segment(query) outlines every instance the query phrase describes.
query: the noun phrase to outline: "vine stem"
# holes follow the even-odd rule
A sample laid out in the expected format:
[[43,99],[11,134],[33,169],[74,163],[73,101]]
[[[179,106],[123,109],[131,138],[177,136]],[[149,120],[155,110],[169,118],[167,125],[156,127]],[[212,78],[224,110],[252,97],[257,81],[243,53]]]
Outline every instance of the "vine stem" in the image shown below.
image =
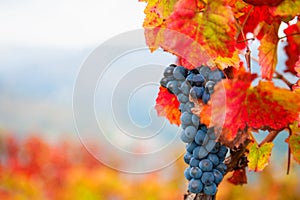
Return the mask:
[[272,142],[281,131],[270,131],[269,133],[263,140],[259,145],[260,148],[263,144],[270,142]]
[[289,37],[289,36],[300,35],[300,32],[298,32],[294,33],[288,34],[284,36],[278,38],[279,40]]
[[[238,23],[240,31],[241,35],[242,33],[243,41],[245,42],[249,41],[247,40],[243,30],[245,25],[248,20],[248,19],[254,8],[254,6],[252,6],[245,19],[242,25],[241,25]],[[246,52],[245,57],[247,64],[247,66],[250,73],[251,71],[251,51],[248,44],[246,42]]]
[[[287,169],[287,173],[286,171],[287,175],[288,175],[290,171],[291,161],[291,149],[289,143],[288,146],[288,156]],[[289,136],[291,136],[292,132],[290,128],[288,128],[289,132]]]
[[283,81],[290,89],[291,91],[292,89],[293,84],[286,78],[280,73],[277,71],[275,71],[275,76],[276,74],[275,78],[277,78]]

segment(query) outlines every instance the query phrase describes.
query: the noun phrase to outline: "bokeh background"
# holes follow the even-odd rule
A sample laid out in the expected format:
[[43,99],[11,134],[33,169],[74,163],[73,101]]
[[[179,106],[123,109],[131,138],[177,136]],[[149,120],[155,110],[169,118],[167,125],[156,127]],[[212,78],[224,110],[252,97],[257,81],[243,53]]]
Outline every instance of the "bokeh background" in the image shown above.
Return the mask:
[[[97,0],[82,1],[78,0],[29,0],[25,1],[17,0],[0,1],[0,129],[0,199],[102,199],[106,200],[137,199],[183,199],[183,194],[186,190],[187,183],[184,179],[183,171],[186,166],[180,159],[161,170],[152,173],[140,174],[127,174],[112,169],[104,165],[88,153],[78,138],[72,114],[72,94],[77,75],[83,62],[94,49],[103,42],[118,34],[142,27],[144,16],[143,11],[145,4],[136,1],[122,0],[107,1]],[[290,175],[286,176],[287,156],[287,146],[284,141],[288,134],[284,132],[276,138],[271,163],[263,173],[248,172],[248,185],[242,186],[233,186],[224,179],[223,183],[219,186],[218,199],[289,199],[293,200],[300,199],[299,167],[293,161]],[[136,102],[130,105],[132,117],[139,125],[149,124],[148,109],[135,109],[134,105],[146,105],[150,108],[155,102],[155,95],[159,88],[151,87],[146,98],[137,97]],[[106,148],[91,140],[90,144],[97,151],[103,154],[108,154]],[[165,56],[160,64],[166,64],[174,62],[175,58],[171,56]],[[110,153],[111,160],[119,165],[126,164],[126,159],[120,161]],[[283,65],[286,58],[283,51],[279,51],[280,56],[279,65]],[[170,132],[164,133],[167,141],[175,127],[168,124]],[[184,151],[184,146],[180,145],[173,148],[179,154]],[[258,140],[262,139],[267,133],[261,132],[256,135]],[[257,53],[255,40],[252,45],[254,57]],[[120,63],[124,68],[131,63]],[[167,158],[157,157],[157,162]],[[282,41],[279,48],[286,44]],[[258,69],[257,65],[253,62],[254,68]],[[146,52],[145,58],[151,54]]]

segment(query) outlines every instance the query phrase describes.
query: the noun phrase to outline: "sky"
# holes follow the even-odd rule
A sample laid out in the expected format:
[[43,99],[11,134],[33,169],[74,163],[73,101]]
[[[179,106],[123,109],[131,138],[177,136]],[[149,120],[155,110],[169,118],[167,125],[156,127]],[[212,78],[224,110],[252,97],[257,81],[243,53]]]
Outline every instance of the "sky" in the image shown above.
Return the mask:
[[117,34],[134,29],[141,28],[144,16],[143,11],[145,4],[134,0],[116,0],[112,1],[96,0],[30,0],[25,1],[17,0],[0,1],[0,21],[1,27],[0,40],[3,45],[24,46],[50,47],[68,49],[78,49],[94,47],[109,38]]
[[31,0],[25,1],[14,0],[10,1],[0,1],[0,22],[1,26],[0,41],[0,128],[9,129],[21,135],[25,135],[29,132],[42,132],[46,135],[58,135],[62,132],[75,132],[72,113],[72,95],[74,84],[82,63],[96,47],[112,37],[130,30],[138,29],[142,27],[144,15],[143,11],[145,4],[137,1],[121,0],[108,1],[96,0],[81,1],[77,0]]

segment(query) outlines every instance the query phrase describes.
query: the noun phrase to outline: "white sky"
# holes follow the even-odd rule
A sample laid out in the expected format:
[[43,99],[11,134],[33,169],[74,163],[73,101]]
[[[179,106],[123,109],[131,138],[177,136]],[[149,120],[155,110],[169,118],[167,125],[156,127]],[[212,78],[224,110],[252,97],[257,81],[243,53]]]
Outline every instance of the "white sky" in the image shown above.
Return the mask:
[[95,46],[112,37],[123,32],[139,28],[142,28],[142,24],[144,17],[143,9],[146,3],[141,3],[136,0],[45,0],[16,0],[4,1],[0,0],[0,23],[1,27],[0,36],[0,44],[4,45],[9,45],[44,46],[62,48],[84,48],[88,46]]

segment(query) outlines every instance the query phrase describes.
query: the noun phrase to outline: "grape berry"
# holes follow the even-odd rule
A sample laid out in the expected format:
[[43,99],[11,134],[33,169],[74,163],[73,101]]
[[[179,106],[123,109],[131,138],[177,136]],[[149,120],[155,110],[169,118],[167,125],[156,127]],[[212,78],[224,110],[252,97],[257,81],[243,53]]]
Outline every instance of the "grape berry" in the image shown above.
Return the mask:
[[184,156],[184,160],[189,166],[184,170],[184,175],[189,182],[188,189],[191,193],[202,193],[212,196],[216,194],[218,185],[222,180],[225,173],[226,173],[227,167],[223,162],[227,153],[228,149],[220,144],[219,142],[215,142],[216,137],[213,128],[207,128],[204,124],[200,124],[200,120],[198,116],[194,115],[190,109],[194,107],[194,103],[190,101],[190,98],[201,100],[206,105],[210,99],[210,95],[214,92],[214,87],[218,81],[225,78],[224,74],[220,69],[212,70],[206,66],[202,66],[192,70],[188,70],[182,66],[177,66],[173,64],[164,70],[164,76],[160,82],[161,86],[167,88],[169,92],[176,95],[180,104],[181,118],[180,116],[181,124],[183,129],[180,137],[183,142],[187,143],[186,148],[186,152]]

